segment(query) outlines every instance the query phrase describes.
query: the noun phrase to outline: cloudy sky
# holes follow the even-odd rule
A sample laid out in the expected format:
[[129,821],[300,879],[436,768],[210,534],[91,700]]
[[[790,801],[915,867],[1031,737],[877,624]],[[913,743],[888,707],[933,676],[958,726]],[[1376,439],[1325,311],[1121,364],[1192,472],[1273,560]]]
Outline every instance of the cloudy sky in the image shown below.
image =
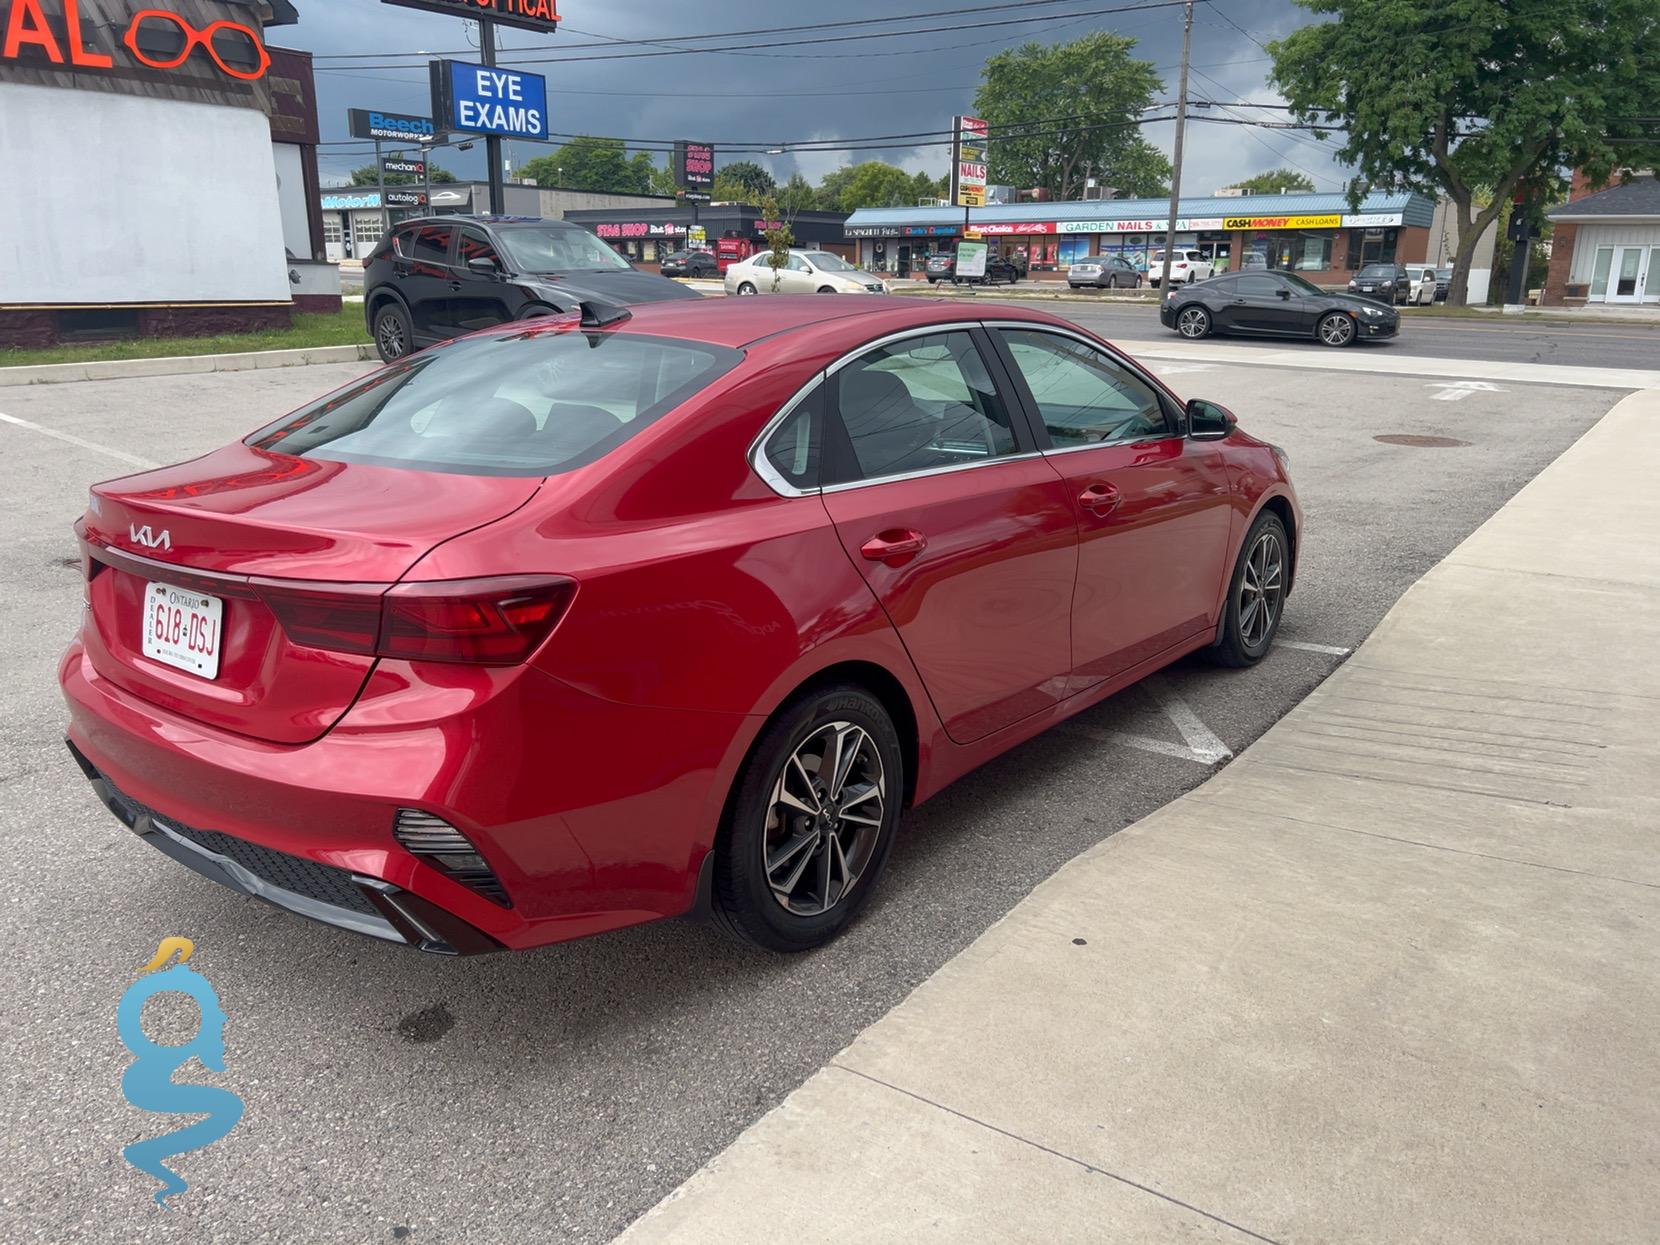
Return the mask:
[[[555,37],[501,28],[503,54],[544,56],[546,63],[521,66],[548,76],[552,130],[648,140],[695,138],[722,144],[836,140],[944,129],[956,113],[970,111],[981,66],[989,55],[1029,40],[1059,42],[1100,28],[1136,38],[1139,53],[1161,69],[1170,100],[1175,96],[1181,36],[1181,8],[1075,16],[1147,0],[1057,0],[1020,9],[819,30],[798,39],[873,34],[856,42],[803,44],[786,35],[753,35],[709,42],[747,45],[744,51],[559,62],[560,58],[594,55],[607,40],[639,40],[879,18],[989,5],[993,0],[845,0],[832,5],[796,0],[765,5],[749,0],[703,0],[693,7],[650,0],[559,0],[563,25]],[[426,114],[429,107],[425,60],[390,53],[437,53],[467,59],[476,36],[471,23],[367,0],[296,0],[302,22],[272,32],[273,41],[316,53],[324,140],[344,141],[349,106]],[[1290,0],[1211,0],[1196,6],[1190,94],[1194,99],[1277,102],[1264,80],[1269,61],[1261,46],[1309,18]],[[1301,167],[1322,191],[1341,189],[1345,174],[1310,134],[1193,122],[1189,127],[1185,185],[1200,194],[1272,166]],[[838,165],[872,157],[937,174],[947,169],[946,148],[923,146],[876,150],[855,148],[747,157],[767,165],[781,181],[797,169],[814,182]],[[369,157],[339,145],[324,149],[324,180],[339,179]],[[483,176],[482,143],[471,153],[446,152],[439,161],[462,176]],[[1175,128],[1169,122],[1147,126],[1147,138],[1169,153]],[[537,144],[512,144],[516,163],[543,153]],[[613,54],[659,50],[635,44]],[[1025,17],[1040,18],[1023,24],[990,24]],[[1272,117],[1235,108],[1234,115]]]

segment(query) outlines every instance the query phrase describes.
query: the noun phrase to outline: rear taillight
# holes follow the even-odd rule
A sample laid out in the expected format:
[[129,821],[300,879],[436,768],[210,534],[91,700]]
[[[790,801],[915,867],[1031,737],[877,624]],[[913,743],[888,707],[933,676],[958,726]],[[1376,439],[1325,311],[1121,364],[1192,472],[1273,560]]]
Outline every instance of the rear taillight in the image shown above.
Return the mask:
[[522,575],[464,580],[357,586],[256,579],[252,585],[293,642],[307,647],[400,659],[508,666],[526,661],[562,618],[575,593],[575,581],[559,576]]

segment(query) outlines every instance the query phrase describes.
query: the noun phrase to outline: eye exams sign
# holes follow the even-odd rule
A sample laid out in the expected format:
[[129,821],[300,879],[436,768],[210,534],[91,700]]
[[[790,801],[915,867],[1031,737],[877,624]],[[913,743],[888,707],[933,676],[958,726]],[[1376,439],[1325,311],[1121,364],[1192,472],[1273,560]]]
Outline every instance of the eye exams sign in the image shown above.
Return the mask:
[[545,140],[549,134],[545,77],[538,75],[462,62],[436,61],[431,64],[434,111],[441,127],[457,131],[528,140]]

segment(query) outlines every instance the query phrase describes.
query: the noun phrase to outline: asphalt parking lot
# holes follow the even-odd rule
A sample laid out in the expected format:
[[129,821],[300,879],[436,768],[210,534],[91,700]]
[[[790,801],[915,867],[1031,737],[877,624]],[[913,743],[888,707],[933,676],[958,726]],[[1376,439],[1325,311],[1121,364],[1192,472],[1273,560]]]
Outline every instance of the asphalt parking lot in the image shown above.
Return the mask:
[[[785,960],[739,948],[692,923],[670,922],[521,955],[457,961],[428,958],[313,925],[221,890],[138,843],[98,804],[64,750],[54,663],[78,620],[79,564],[68,530],[92,481],[203,452],[366,370],[356,365],[0,390],[0,442],[10,487],[0,580],[10,606],[0,644],[7,727],[0,750],[0,833],[12,882],[1,919],[7,944],[3,1126],[14,1139],[3,1196],[7,1241],[125,1240],[470,1241],[602,1242],[669,1191],[1064,862],[1206,778],[1322,680],[1408,586],[1612,406],[1620,392],[1507,383],[1450,401],[1425,377],[1166,362],[1177,391],[1229,404],[1247,429],[1287,447],[1306,513],[1306,547],[1278,649],[1259,668],[1235,673],[1187,661],[978,771],[907,817],[878,896],[846,937],[823,951]],[[228,1014],[226,1073],[183,1077],[233,1087],[247,1102],[246,1118],[224,1141],[179,1160],[193,1190],[169,1217],[151,1206],[152,1184],[121,1160],[121,1146],[168,1129],[124,1103],[117,1085],[130,1057],[115,1034],[115,1002],[163,936],[188,935]],[[1380,443],[1379,437],[1454,439],[1452,447]]]

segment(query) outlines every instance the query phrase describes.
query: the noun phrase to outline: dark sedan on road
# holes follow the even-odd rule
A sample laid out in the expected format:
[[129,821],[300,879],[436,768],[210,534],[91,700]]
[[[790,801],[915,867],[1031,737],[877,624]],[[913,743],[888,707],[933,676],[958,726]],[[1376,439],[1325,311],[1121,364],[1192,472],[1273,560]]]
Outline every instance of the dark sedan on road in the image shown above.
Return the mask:
[[1372,300],[1339,293],[1328,293],[1289,272],[1251,271],[1219,277],[1189,286],[1175,286],[1160,308],[1161,322],[1189,339],[1200,339],[1214,332],[1289,337],[1311,337],[1328,346],[1343,347],[1358,339],[1393,337],[1399,330],[1399,313]]
[[365,319],[381,359],[390,363],[429,345],[503,323],[574,312],[584,299],[621,305],[701,296],[657,274],[639,272],[596,235],[570,223],[528,217],[449,216],[403,221],[376,246],[365,265]]
[[711,278],[720,276],[717,259],[712,252],[700,250],[674,252],[661,261],[659,271],[665,277]]

